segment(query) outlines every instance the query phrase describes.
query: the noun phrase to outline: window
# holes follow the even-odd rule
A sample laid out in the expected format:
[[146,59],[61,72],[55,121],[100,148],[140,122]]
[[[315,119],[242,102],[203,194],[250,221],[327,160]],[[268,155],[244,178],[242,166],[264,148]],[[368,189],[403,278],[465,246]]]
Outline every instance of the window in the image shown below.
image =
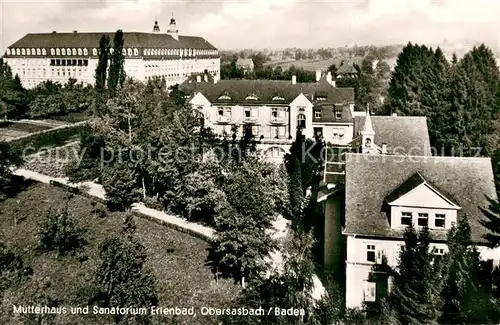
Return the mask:
[[444,228],[445,226],[445,214],[436,214],[435,217],[435,227],[440,228]]
[[61,55],[64,55],[62,56],[66,55],[66,51],[63,47],[63,49],[61,49]]
[[41,51],[40,48],[37,48],[36,50],[36,54],[39,55],[41,55]]
[[314,131],[315,136],[320,137],[324,136],[323,135],[323,129],[320,127],[316,127],[315,126]]
[[26,55],[26,51],[23,47],[21,50],[21,54],[24,55]]
[[410,212],[402,212],[401,215],[401,225],[408,226],[410,226],[412,223],[412,213]]
[[78,55],[80,55],[81,57],[82,53],[82,49],[80,48],[78,48]]
[[93,56],[97,56],[98,54],[98,52],[96,48],[93,48],[92,50],[92,54]]
[[127,51],[128,56],[132,56],[133,54],[133,52],[131,48],[128,48]]
[[275,128],[271,128],[273,129],[273,133],[275,138],[279,138],[279,127],[273,127]]
[[333,129],[333,137],[336,138],[342,138],[344,135],[344,129]]
[[55,51],[52,47],[50,50],[50,54],[53,55],[55,55]]
[[366,257],[366,261],[375,263],[376,259],[376,256],[375,245],[367,245]]
[[418,216],[418,226],[422,226],[423,227],[428,226],[428,214],[426,213],[419,213]]
[[139,54],[139,52],[137,48],[134,48],[134,56],[138,56]]
[[83,63],[84,66],[88,66],[88,60],[84,60]]
[[364,281],[364,301],[369,302],[375,302],[376,300],[376,282],[374,282]]
[[439,248],[435,247],[432,249],[432,253],[437,256],[441,256],[445,255],[445,253],[444,248]]
[[336,111],[335,114],[335,118],[337,119],[341,119],[342,117],[342,112],[340,111]]
[[271,114],[273,119],[276,119],[278,116],[278,108],[271,108]]
[[55,61],[56,60],[52,59],[50,61],[50,66],[54,66],[55,65]]
[[83,50],[83,53],[86,57],[88,55],[88,51],[85,47]]
[[249,119],[251,116],[251,109],[247,107],[244,110],[244,115],[245,119]]
[[317,110],[314,112],[315,116],[316,119],[320,119],[321,117],[321,111],[319,110]]
[[72,55],[77,55],[77,51],[74,47],[72,50]]
[[26,49],[27,55],[31,55],[31,50],[29,48],[27,50]]
[[394,264],[398,264],[400,260],[400,256],[402,251],[404,247],[404,244],[397,244],[395,248],[394,260]]
[[299,114],[297,117],[297,126],[300,128],[306,128],[306,118],[304,114]]

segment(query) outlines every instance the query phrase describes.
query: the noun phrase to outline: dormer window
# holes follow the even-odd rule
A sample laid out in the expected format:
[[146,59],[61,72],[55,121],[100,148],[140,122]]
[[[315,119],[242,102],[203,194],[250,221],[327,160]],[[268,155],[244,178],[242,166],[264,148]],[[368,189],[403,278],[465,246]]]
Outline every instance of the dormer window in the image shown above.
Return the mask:
[[275,107],[271,109],[271,114],[273,119],[276,119],[278,116],[278,108],[275,108]]
[[78,50],[78,55],[82,55],[82,50],[83,49],[79,48],[78,48],[77,52]]
[[321,117],[321,112],[320,110],[316,110],[314,113],[314,117],[317,119],[320,119]]
[[88,54],[88,50],[89,49],[85,48],[83,50],[83,55],[87,56]]
[[72,55],[77,55],[77,51],[74,47],[72,50]]
[[6,55],[10,55],[10,49],[7,49],[6,51]]
[[41,55],[41,53],[40,48],[37,48],[36,51],[36,55]]
[[445,226],[446,215],[444,214],[437,214],[435,215],[435,219],[434,226],[437,228],[444,228]]
[[42,55],[46,56],[44,55],[46,55],[46,50],[44,47],[42,50]]
[[132,56],[133,54],[133,52],[131,48],[130,48],[126,50],[128,51],[127,52],[128,56]]
[[134,48],[134,56],[138,56],[139,54],[139,52],[137,48]]
[[59,48],[57,48],[56,51],[56,55],[60,55],[61,53]]
[[255,94],[251,94],[249,95],[244,99],[247,100],[258,100],[258,98]]
[[21,54],[24,55],[26,55],[26,51],[23,47],[21,50]]
[[335,118],[337,119],[341,119],[342,117],[342,112],[340,111],[336,111],[335,114]]
[[31,55],[31,51],[28,47],[27,51],[27,55]]
[[410,212],[402,212],[401,215],[401,225],[408,226],[410,226],[412,223],[412,213]]
[[428,214],[426,213],[419,213],[418,216],[418,223],[417,221],[418,226],[424,227],[428,226]]
[[274,101],[282,101],[285,99],[281,96],[275,96],[271,99]]

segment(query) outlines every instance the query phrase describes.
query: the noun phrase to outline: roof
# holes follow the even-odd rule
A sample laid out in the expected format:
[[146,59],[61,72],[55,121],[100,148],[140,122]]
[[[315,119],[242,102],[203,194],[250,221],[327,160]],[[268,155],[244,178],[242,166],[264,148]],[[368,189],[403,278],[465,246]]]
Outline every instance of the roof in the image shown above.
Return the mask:
[[[185,82],[180,87],[184,92],[188,93],[193,97],[195,93],[200,92],[212,103],[264,104],[290,104],[296,97],[302,93],[310,100],[314,102],[314,96],[317,91],[323,91],[327,93],[327,102],[332,103],[344,104],[354,102],[354,88],[338,88],[334,87],[325,81],[317,83],[297,83],[293,85],[291,81],[275,80],[233,80],[221,80],[216,83],[209,83]],[[230,100],[223,100],[218,98],[224,94],[231,98]],[[255,100],[245,100],[250,95],[254,95],[259,99]],[[273,98],[283,98],[283,100],[273,100]]]
[[[486,218],[480,208],[489,208],[488,198],[497,199],[491,162],[490,158],[438,157],[382,155],[371,155],[347,153],[346,160],[345,233],[362,235],[398,238],[402,237],[402,232],[390,228],[388,216],[385,211],[384,203],[387,196],[395,195],[394,191],[398,189],[405,191],[420,182],[419,177],[429,182],[434,186],[447,192],[447,197],[451,197],[462,208],[458,212],[458,218],[466,214],[470,223],[472,239],[478,243],[487,243],[484,237],[489,231],[481,224]],[[432,231],[435,240],[442,240],[446,239],[446,232]]]
[[243,66],[248,67],[253,65],[253,59],[249,58],[244,58],[246,59],[240,58],[239,57],[236,63],[237,66]]
[[[321,111],[321,117],[317,118],[313,114],[313,123],[329,122],[344,123],[353,123],[353,119],[349,105],[345,104],[343,105],[327,104],[323,103],[319,103],[314,106],[314,112]],[[341,112],[340,119],[336,118],[336,112]]]
[[346,74],[358,74],[358,72],[355,67],[351,64],[347,64],[343,63],[337,70],[336,73],[337,75]]
[[[393,154],[426,155],[431,155],[431,149],[427,124],[426,117],[418,116],[373,116],[372,114],[371,119],[375,135],[374,141],[375,145],[381,147],[384,142],[387,146],[387,152]],[[364,127],[366,116],[354,116],[354,133],[356,137]]]
[[455,199],[449,194],[445,191],[439,189],[435,186],[429,182],[418,172],[414,174],[404,182],[385,198],[386,202],[390,203],[410,192],[414,189],[423,184],[427,184],[436,190],[442,195],[449,201],[456,205],[459,205],[457,200]]
[[[108,35],[112,43],[115,33],[107,32],[102,32],[98,33],[92,32],[74,32],[70,33],[31,33],[27,34],[16,42],[9,46],[9,48],[98,48],[100,39],[104,35]],[[202,37],[188,36],[179,36],[177,41],[174,37],[165,33],[151,33],[129,32],[124,32],[124,48],[181,48],[204,49],[216,50],[216,48]]]

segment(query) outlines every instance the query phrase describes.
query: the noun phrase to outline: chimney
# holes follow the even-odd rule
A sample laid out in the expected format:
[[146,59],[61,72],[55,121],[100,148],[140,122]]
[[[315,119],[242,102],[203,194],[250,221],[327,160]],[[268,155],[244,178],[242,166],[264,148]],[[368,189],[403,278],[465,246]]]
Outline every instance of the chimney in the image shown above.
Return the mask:
[[73,30],[73,33],[77,33],[77,30]]
[[214,84],[216,84],[218,81],[218,76],[216,75],[214,75],[213,80],[214,80]]
[[196,76],[196,80],[198,83],[201,82],[201,77],[202,76],[198,75]]
[[55,34],[56,32],[57,31],[52,31],[52,34]]
[[296,75],[293,75],[292,78],[292,84],[295,85],[296,83]]
[[327,82],[330,84],[332,84],[332,77],[331,72],[328,72],[326,78]]
[[382,153],[383,154],[387,154],[387,145],[386,143],[382,143],[382,149],[381,147]]
[[204,77],[204,82],[208,82],[208,76],[205,72]]
[[321,70],[316,70],[316,82],[320,82],[319,81],[321,78]]
[[397,113],[392,113],[392,116],[395,116],[393,117],[397,116]]

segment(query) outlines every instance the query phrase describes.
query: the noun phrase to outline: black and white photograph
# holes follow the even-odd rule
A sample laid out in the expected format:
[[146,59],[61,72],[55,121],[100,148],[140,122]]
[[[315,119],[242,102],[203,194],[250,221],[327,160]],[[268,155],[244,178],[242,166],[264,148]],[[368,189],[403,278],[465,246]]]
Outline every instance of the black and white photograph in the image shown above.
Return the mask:
[[500,0],[0,0],[0,325],[473,325],[500,324]]

